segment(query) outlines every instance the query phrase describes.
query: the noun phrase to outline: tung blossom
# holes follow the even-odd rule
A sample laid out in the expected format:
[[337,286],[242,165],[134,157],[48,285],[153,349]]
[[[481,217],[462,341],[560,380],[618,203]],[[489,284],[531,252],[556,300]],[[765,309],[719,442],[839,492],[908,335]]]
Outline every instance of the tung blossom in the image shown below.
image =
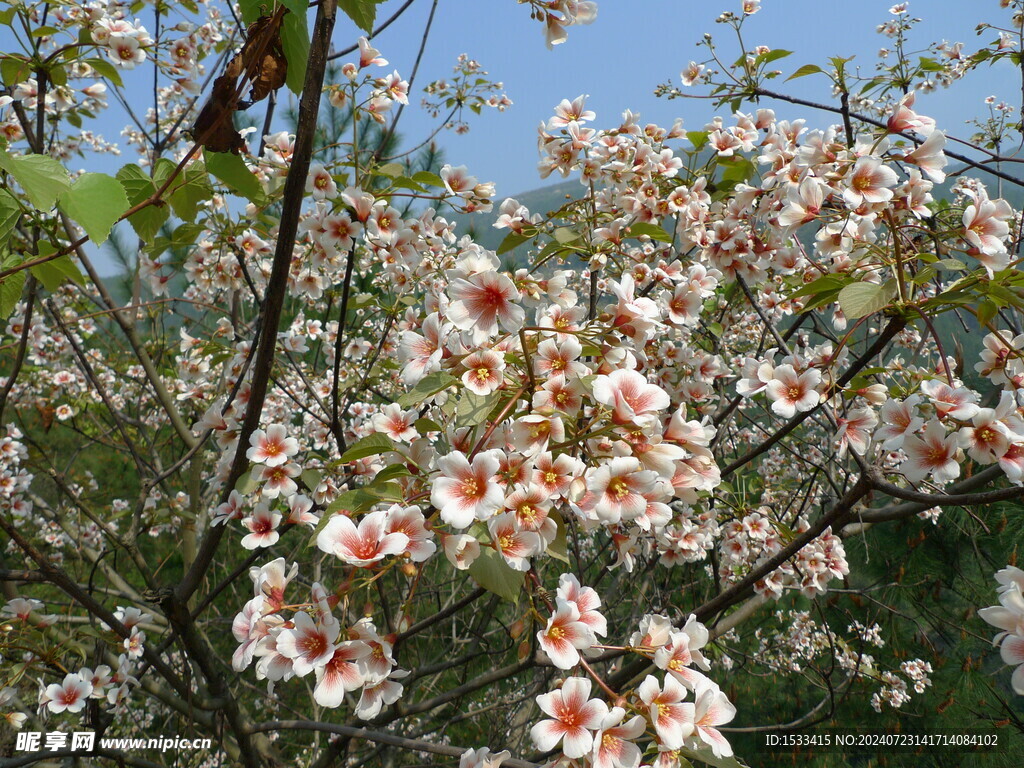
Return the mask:
[[466,528],[475,520],[485,521],[504,508],[504,495],[501,488],[495,481],[500,464],[497,450],[478,453],[471,463],[464,453],[455,451],[437,460],[440,475],[434,480],[431,495],[431,504],[440,510],[442,520],[456,528]]
[[389,555],[397,555],[404,552],[409,543],[409,536],[400,532],[387,533],[387,512],[380,510],[367,515],[360,520],[358,527],[348,516],[341,514],[333,516],[317,536],[316,543],[321,550],[338,557],[347,563],[361,567],[368,567]]
[[792,365],[786,364],[774,368],[772,378],[766,385],[767,394],[772,403],[772,411],[785,418],[793,418],[797,412],[810,411],[819,404],[821,397],[817,388],[821,381],[821,372],[813,367],[798,375]]
[[592,750],[594,739],[593,731],[599,730],[608,710],[607,704],[598,699],[590,699],[591,683],[589,679],[573,677],[564,682],[561,689],[537,696],[537,702],[543,712],[552,718],[536,723],[531,729],[531,736],[537,749],[543,752],[552,751],[561,741],[563,754],[570,759],[581,758]]

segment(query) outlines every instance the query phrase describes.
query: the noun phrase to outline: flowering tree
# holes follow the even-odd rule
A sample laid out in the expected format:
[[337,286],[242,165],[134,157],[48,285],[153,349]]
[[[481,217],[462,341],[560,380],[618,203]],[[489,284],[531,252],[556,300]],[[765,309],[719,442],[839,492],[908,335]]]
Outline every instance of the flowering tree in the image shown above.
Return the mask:
[[[186,0],[147,7],[122,3],[12,3],[0,15],[16,47],[3,53],[0,309],[6,322],[0,403],[0,528],[3,532],[0,709],[13,730],[89,729],[100,736],[172,733],[214,738],[222,751],[172,758],[207,765],[410,765],[429,760],[482,766],[735,766],[743,733],[801,728],[828,719],[851,698],[888,712],[927,692],[947,644],[932,614],[877,591],[914,577],[896,558],[871,559],[872,546],[935,527],[965,551],[1000,521],[1005,536],[984,552],[962,624],[975,636],[995,624],[1003,662],[1024,665],[1024,579],[1014,566],[1024,484],[1024,293],[1020,213],[973,174],[1024,187],[1001,152],[1022,129],[1002,104],[961,154],[946,149],[949,137],[915,107],[916,94],[1002,60],[1021,62],[1021,3],[975,54],[946,43],[911,52],[914,19],[901,3],[881,29],[895,47],[868,76],[838,58],[790,74],[830,80],[837,104],[817,104],[773,90],[787,51],[743,44],[743,26],[758,0],[718,19],[739,41],[734,64],[712,36],[663,96],[709,95],[729,114],[695,130],[644,124],[630,111],[604,129],[581,97],[561,102],[540,130],[540,174],[579,178],[580,194],[555,212],[532,212],[511,198],[497,204],[502,246],[491,252],[458,232],[450,213],[490,212],[495,190],[460,166],[419,172],[392,138],[413,87],[371,45],[380,0],[242,1],[235,7]],[[511,104],[474,59],[458,57],[453,77],[426,85],[426,106],[445,128],[468,129],[468,113]],[[88,127],[113,97],[131,117],[123,145],[138,154],[115,175],[68,172],[72,157],[117,151]],[[984,704],[976,717],[1021,731],[1021,668],[1009,675],[989,652]],[[116,228],[139,243],[131,290],[121,295],[97,274],[94,251]],[[550,47],[597,14],[594,2],[528,0]],[[810,704],[756,686],[766,674],[815,683]],[[164,759],[95,742],[96,759],[142,766]],[[282,88],[299,96],[295,133],[273,130]],[[153,101],[144,114],[125,79],[140,67],[152,71]],[[345,136],[317,139],[321,113],[345,110]],[[83,753],[58,745],[48,752],[14,751],[13,766]],[[767,100],[811,110],[808,119],[779,120]],[[1000,604],[976,615],[997,569]],[[349,44],[337,19],[348,18],[368,35]],[[339,83],[324,79],[332,60],[341,61]],[[262,130],[237,129],[248,110]]]

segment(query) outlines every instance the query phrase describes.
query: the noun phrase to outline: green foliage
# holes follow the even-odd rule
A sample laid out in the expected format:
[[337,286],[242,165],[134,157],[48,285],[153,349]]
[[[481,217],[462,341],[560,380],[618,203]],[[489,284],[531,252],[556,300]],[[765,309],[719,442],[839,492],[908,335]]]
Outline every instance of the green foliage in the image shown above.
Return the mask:
[[377,6],[385,0],[339,0],[339,6],[359,28],[368,33],[372,32],[376,16]]
[[58,197],[70,187],[70,181],[67,170],[54,158],[42,155],[32,155],[14,156],[0,148],[0,167],[12,176],[22,187],[33,206],[42,211],[49,211],[57,201]]
[[106,241],[113,226],[130,207],[125,190],[117,179],[101,173],[86,173],[76,179],[69,189],[60,194],[59,208],[83,228],[92,241],[98,245]]
[[257,204],[261,204],[265,198],[262,186],[257,178],[248,168],[240,156],[229,153],[223,153],[211,152],[204,150],[204,154],[207,170],[226,185],[234,192],[247,198]]

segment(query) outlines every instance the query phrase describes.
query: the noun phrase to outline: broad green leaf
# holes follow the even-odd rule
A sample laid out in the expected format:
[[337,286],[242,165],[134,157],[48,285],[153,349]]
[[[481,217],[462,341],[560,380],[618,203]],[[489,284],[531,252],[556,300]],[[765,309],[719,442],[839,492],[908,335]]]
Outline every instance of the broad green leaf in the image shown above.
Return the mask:
[[69,188],[70,182],[66,169],[54,158],[42,155],[14,156],[0,149],[0,167],[7,171],[21,186],[34,206],[41,211],[50,211],[60,194]]
[[5,190],[0,189],[0,249],[6,244],[15,228],[21,215],[21,208],[16,199]]
[[855,319],[869,315],[888,306],[893,296],[893,292],[889,286],[866,282],[857,282],[844,287],[838,294],[838,302],[846,318]]
[[760,63],[769,63],[787,57],[793,53],[793,51],[782,49],[775,49],[759,55],[758,54],[757,59]]
[[456,408],[456,413],[459,426],[467,426],[474,427],[484,423],[500,400],[501,394],[498,390],[488,395],[481,395],[466,389],[459,397]]
[[750,179],[756,169],[754,165],[748,158],[734,157],[728,158],[719,158],[718,165],[725,167],[720,180],[725,185],[730,183],[734,186],[739,183],[743,183]]
[[709,135],[707,131],[690,131],[686,133],[687,138],[694,147],[695,150],[700,150],[709,140]]
[[[117,174],[117,179],[125,191],[129,202],[133,207],[151,197],[157,191],[152,180],[138,165],[125,165]],[[142,209],[129,217],[128,221],[141,239],[148,243],[153,243],[163,224],[169,218],[170,212],[166,204],[155,204]]]
[[438,187],[444,187],[444,182],[438,175],[428,171],[420,171],[412,175],[412,180],[417,183]]
[[83,228],[96,245],[102,244],[109,236],[111,229],[130,206],[125,190],[118,180],[105,174],[97,173],[86,173],[75,180],[70,189],[61,194],[59,204],[60,209]]
[[405,408],[422,405],[428,398],[453,385],[458,379],[444,371],[439,371],[428,374],[415,385],[412,390],[402,395],[398,400],[398,404]]
[[374,478],[374,482],[386,482],[401,477],[411,476],[412,474],[406,466],[402,464],[392,464],[381,470]]
[[249,169],[240,156],[229,153],[215,153],[204,149],[204,154],[207,170],[226,185],[233,191],[247,198],[254,203],[261,204],[264,200],[264,195],[261,183]]
[[489,547],[481,546],[480,554],[469,567],[468,572],[475,582],[481,587],[511,602],[516,603],[525,579],[524,573],[512,569],[496,551]]
[[405,168],[401,163],[388,163],[378,167],[375,171],[379,174],[389,178],[396,178],[403,175]]
[[[26,270],[22,270],[0,279],[0,320],[5,320],[10,317],[20,299],[26,279]],[[21,261],[20,256],[10,255],[0,262],[0,269],[5,270],[17,266]]]
[[[163,197],[168,200],[176,216],[186,222],[194,221],[200,205],[212,198],[213,192],[205,166],[200,162],[195,162],[185,168],[182,174],[177,177]],[[173,171],[173,164],[168,163]],[[161,183],[158,178],[157,184]]]
[[24,59],[12,56],[8,56],[0,60],[0,77],[5,85],[12,87],[27,80],[31,77],[32,71],[30,63]]
[[305,11],[301,13],[287,13],[284,17],[281,28],[281,38],[282,48],[288,64],[286,76],[286,84],[293,93],[300,94],[303,88],[309,54],[310,42]]
[[119,87],[123,87],[123,81],[117,68],[107,60],[99,58],[90,58],[83,61],[87,64],[94,70],[96,74],[107,79],[113,84]]
[[708,765],[714,768],[745,768],[747,767],[733,756],[727,757],[716,757],[710,747],[706,746],[696,749],[684,746],[680,751],[680,754],[687,759]]
[[420,418],[415,422],[414,427],[420,435],[424,435],[430,432],[441,432],[442,428],[433,420],[426,418]]
[[660,226],[649,222],[636,222],[628,226],[628,237],[634,237],[647,236],[653,240],[668,243],[672,241],[672,236]]
[[[84,284],[85,280],[78,267],[72,260],[70,255],[66,255],[37,265],[30,268],[32,273],[48,291],[55,291],[65,282],[70,280],[80,285]],[[58,251],[51,243],[41,241],[38,245],[38,252],[40,257],[50,256]]]
[[810,64],[799,67],[789,78],[788,76],[787,81],[813,74],[821,73],[824,71],[817,65]]
[[569,227],[560,227],[553,232],[554,239],[559,243],[564,244],[574,242],[580,239],[580,235],[579,232]]
[[375,7],[384,0],[339,0],[339,6],[359,28],[370,34],[373,30],[373,26],[375,21],[377,8]]
[[496,251],[496,255],[502,255],[514,249],[520,245],[530,240],[531,236],[521,234],[514,232],[510,232],[502,241],[499,245]]
[[815,295],[824,291],[828,291],[840,288],[846,283],[846,279],[842,277],[834,275],[825,275],[803,286],[792,294],[789,298],[794,298],[806,295]]
[[551,544],[547,547],[547,554],[567,564],[570,563],[567,547],[567,527],[561,515],[556,511],[551,511],[549,517],[555,521],[557,528],[555,537]]
[[395,450],[395,445],[387,436],[377,433],[373,433],[359,440],[341,455],[341,463],[350,463],[364,458]]

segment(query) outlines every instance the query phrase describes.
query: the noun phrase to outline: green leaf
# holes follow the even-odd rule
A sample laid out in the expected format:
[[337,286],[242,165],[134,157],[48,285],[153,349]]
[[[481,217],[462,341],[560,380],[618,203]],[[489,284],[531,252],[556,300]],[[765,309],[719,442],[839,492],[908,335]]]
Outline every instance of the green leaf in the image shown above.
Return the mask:
[[512,569],[497,552],[489,547],[482,546],[479,555],[469,567],[468,572],[475,582],[481,587],[511,602],[516,603],[525,579],[525,574]]
[[376,173],[386,177],[394,179],[403,175],[405,168],[401,163],[393,163],[395,162],[382,165],[376,168]]
[[0,60],[0,77],[5,85],[12,87],[24,82],[30,78],[32,73],[31,66],[27,60],[13,56],[8,56]]
[[[138,165],[126,165],[119,170],[116,176],[127,196],[130,205],[134,206],[150,198],[157,191],[152,180]],[[153,204],[129,216],[128,221],[140,239],[151,244],[170,214],[166,204]]]
[[549,517],[555,521],[557,528],[556,535],[552,542],[547,548],[546,553],[552,557],[567,564],[570,563],[567,547],[567,527],[561,515],[556,511],[551,511]]
[[377,433],[373,433],[359,440],[341,455],[340,463],[350,463],[364,458],[395,450],[395,445],[387,436]]
[[803,286],[792,294],[789,298],[795,298],[807,295],[816,295],[826,291],[830,291],[842,288],[846,284],[847,280],[843,277],[835,275],[825,275]]
[[690,131],[686,133],[687,138],[692,144],[695,150],[699,150],[709,142],[709,134],[705,131]]
[[501,255],[515,249],[520,245],[530,240],[531,236],[522,234],[515,232],[510,232],[502,241],[499,245],[496,251],[496,255]]
[[894,293],[888,285],[883,285],[867,282],[857,282],[844,287],[838,294],[838,302],[846,318],[855,319],[869,315],[886,307],[890,302]]
[[204,148],[204,154],[207,170],[226,185],[233,191],[247,198],[258,205],[264,202],[264,195],[261,183],[248,168],[240,156],[229,153],[210,152]]
[[72,186],[60,196],[59,208],[83,228],[95,244],[102,244],[109,236],[112,227],[130,206],[125,190],[118,180],[105,174],[97,173],[86,173],[76,179]]
[[5,190],[0,189],[0,248],[6,244],[15,228],[22,213],[21,208],[16,199]]
[[554,239],[559,243],[565,244],[577,241],[580,239],[580,233],[577,231],[569,227],[560,227],[553,232]]
[[420,436],[430,432],[439,432],[443,431],[440,425],[428,418],[420,418],[413,424]]
[[411,476],[412,474],[408,468],[402,464],[392,464],[381,470],[374,478],[374,482],[385,482],[400,477]]
[[979,302],[977,308],[977,319],[982,326],[989,324],[999,311],[998,305],[990,298],[986,297]]
[[429,398],[454,384],[458,379],[444,371],[437,371],[427,375],[416,384],[413,389],[401,396],[398,400],[398,404],[405,408],[421,405]]
[[[205,166],[199,161],[188,166],[175,180],[169,190],[164,193],[164,198],[168,200],[176,216],[186,222],[193,222],[201,205],[212,198],[213,192]],[[168,162],[172,170],[174,166]]]
[[660,226],[649,222],[636,222],[628,226],[628,233],[629,237],[635,237],[646,236],[654,240],[668,243],[672,242],[672,236]]
[[459,426],[469,426],[474,427],[484,423],[499,401],[502,395],[499,390],[483,396],[469,390],[465,390],[458,399],[456,410]]
[[375,7],[384,0],[339,0],[339,6],[359,28],[370,34],[373,30],[373,26],[375,21],[377,8]]
[[412,180],[420,184],[424,184],[437,187],[444,187],[444,182],[438,175],[428,171],[419,171],[412,176]]
[[[84,277],[77,266],[72,260],[70,255],[65,255],[29,268],[32,273],[48,291],[56,291],[65,281],[70,280],[80,285],[84,285]],[[38,253],[40,257],[50,256],[58,251],[50,242],[39,242],[38,247]]]
[[[26,270],[22,270],[0,279],[0,320],[5,320],[10,317],[20,299],[26,279]],[[17,255],[10,255],[0,263],[0,269],[6,270],[16,266],[22,261]]]
[[707,746],[696,749],[684,746],[679,752],[684,757],[717,768],[747,768],[744,764],[740,762],[734,757],[716,757],[711,748]]
[[793,51],[782,49],[775,49],[758,55],[756,60],[760,63],[769,63],[787,57],[793,53]]
[[301,13],[292,12],[285,15],[282,23],[280,32],[282,48],[288,64],[286,76],[286,83],[289,89],[297,95],[301,93],[305,79],[306,67],[309,56],[310,41],[304,7]]
[[22,187],[35,208],[45,212],[51,209],[60,194],[69,188],[70,182],[66,169],[54,158],[42,155],[14,156],[0,149],[0,167],[7,171]]
[[824,70],[817,65],[811,64],[810,64],[799,67],[789,78],[788,76],[787,81],[798,78],[814,74],[822,73]]
[[84,60],[95,72],[100,77],[106,78],[120,88],[124,88],[124,82],[121,78],[121,74],[115,66],[109,61],[104,58],[88,58]]

